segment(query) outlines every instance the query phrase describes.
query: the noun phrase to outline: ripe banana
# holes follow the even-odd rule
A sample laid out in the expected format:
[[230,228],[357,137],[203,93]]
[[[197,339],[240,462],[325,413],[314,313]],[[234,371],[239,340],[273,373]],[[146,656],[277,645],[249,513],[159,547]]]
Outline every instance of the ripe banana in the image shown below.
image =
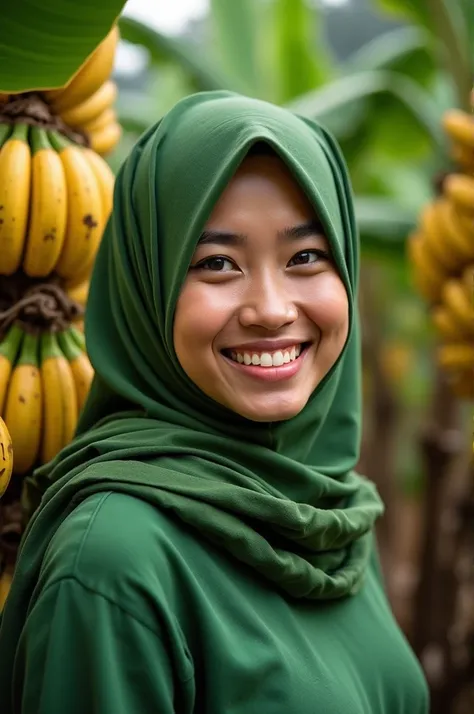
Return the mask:
[[440,296],[443,283],[445,278],[444,274],[429,256],[424,249],[424,242],[422,234],[413,234],[407,242],[408,255],[413,269],[413,277],[416,287],[424,298],[431,303],[436,303]]
[[91,149],[87,148],[83,151],[93,170],[99,185],[102,202],[103,214],[106,222],[112,210],[114,183],[115,179],[114,174],[109,166],[103,158]]
[[67,444],[72,440],[77,422],[78,413],[76,391],[73,375],[68,361],[59,347],[57,337],[52,333],[44,333],[41,339],[41,378],[44,394],[43,427],[43,437],[41,445],[41,459],[44,464],[49,461]]
[[69,288],[66,287],[66,291],[69,298],[79,303],[83,306],[87,305],[86,304],[89,290],[89,280],[85,280],[77,286]]
[[431,312],[431,318],[434,326],[441,339],[453,342],[461,342],[464,337],[463,331],[459,326],[451,311],[444,305],[436,305]]
[[50,132],[51,143],[58,152],[63,165],[66,177],[68,193],[68,211],[66,233],[63,247],[55,268],[58,275],[66,280],[70,279],[78,272],[82,271],[95,257],[102,235],[104,227],[104,220],[99,186],[94,173],[80,146],[74,145],[56,132]]
[[444,345],[438,348],[437,356],[439,364],[448,370],[462,371],[470,369],[473,370],[473,379],[474,377],[474,344],[462,343],[455,344],[457,343]]
[[15,473],[24,474],[34,466],[37,458],[41,438],[43,393],[38,365],[38,338],[36,334],[25,333],[19,359],[13,370],[7,394],[4,418],[11,436],[13,446],[15,461],[14,467]]
[[102,113],[91,121],[83,125],[82,129],[87,135],[97,133],[106,127],[113,124],[117,122],[117,116],[116,111],[112,108],[106,108]]
[[65,123],[74,128],[81,128],[101,115],[104,111],[112,106],[116,99],[117,95],[117,86],[115,82],[111,80],[106,80],[95,93],[79,105],[61,113],[61,118]]
[[442,298],[443,302],[452,313],[454,318],[465,336],[474,336],[474,306],[471,304],[463,285],[459,280],[451,279],[444,284],[442,292]]
[[471,149],[474,149],[474,121],[472,117],[464,111],[457,109],[450,109],[444,113],[442,120],[442,125],[447,135],[454,141],[465,145]]
[[28,126],[23,124],[15,124],[11,135],[5,143],[0,152],[0,274],[10,275],[17,271],[21,264],[27,227],[30,194],[31,160],[30,150],[27,142]]
[[46,131],[38,127],[32,127],[31,131],[32,163],[32,188],[29,224],[25,255],[23,261],[23,268],[26,274],[31,277],[44,277],[53,271],[63,247],[66,232],[67,210],[67,192],[66,177],[60,157],[52,147],[49,141]]
[[438,217],[441,228],[445,236],[445,241],[451,251],[457,256],[459,266],[469,260],[473,255],[473,247],[472,242],[463,227],[459,219],[459,216],[455,210],[453,204],[445,198],[439,200]]
[[118,25],[114,25],[105,38],[89,56],[78,71],[64,88],[48,91],[43,93],[55,112],[60,114],[77,106],[93,95],[110,76],[114,65],[115,53],[119,37]]
[[5,423],[0,416],[0,499],[5,492],[11,479],[13,467],[13,449],[10,435]]
[[58,334],[59,344],[65,356],[69,362],[73,376],[76,389],[78,412],[81,411],[87,398],[92,380],[94,375],[94,371],[87,355],[78,345],[73,337],[68,330]]
[[437,262],[443,272],[449,272],[458,267],[460,260],[458,253],[451,248],[447,243],[446,236],[442,229],[443,225],[440,213],[443,209],[438,200],[434,202],[426,204],[423,208],[420,215],[420,231],[424,238],[424,244],[426,252],[431,257],[433,262]]
[[471,214],[474,213],[474,176],[470,176],[458,173],[454,173],[447,176],[443,182],[443,191],[449,200],[451,200],[458,210],[467,212]]
[[462,281],[470,301],[474,306],[474,263],[465,268],[462,275]]
[[91,149],[101,155],[106,155],[114,149],[121,137],[122,131],[121,127],[116,121],[95,132],[91,132],[88,136]]
[[22,329],[15,322],[10,328],[0,343],[0,415],[3,414],[5,400],[11,375],[18,353],[20,349],[24,334]]

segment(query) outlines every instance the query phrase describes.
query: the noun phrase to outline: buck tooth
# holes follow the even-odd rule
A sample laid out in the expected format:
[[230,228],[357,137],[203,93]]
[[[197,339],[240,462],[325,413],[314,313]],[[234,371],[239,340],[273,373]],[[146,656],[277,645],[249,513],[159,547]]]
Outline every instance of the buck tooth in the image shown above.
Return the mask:
[[252,358],[248,353],[244,353],[243,357],[244,363],[244,364],[248,366],[248,365],[252,364]]
[[278,351],[273,354],[272,359],[273,366],[274,366],[278,367],[283,365],[284,363],[284,359],[282,351]]
[[290,353],[290,360],[293,361],[296,359],[296,352],[295,347],[292,347]]
[[274,363],[272,360],[272,356],[268,353],[262,353],[260,357],[260,366],[265,367],[271,367]]
[[285,364],[289,363],[291,360],[290,353],[287,351],[286,351],[283,356],[283,360]]
[[254,353],[252,356],[251,361],[254,366],[260,365],[260,356]]
[[237,353],[237,362],[241,364],[244,362],[244,358],[241,353]]

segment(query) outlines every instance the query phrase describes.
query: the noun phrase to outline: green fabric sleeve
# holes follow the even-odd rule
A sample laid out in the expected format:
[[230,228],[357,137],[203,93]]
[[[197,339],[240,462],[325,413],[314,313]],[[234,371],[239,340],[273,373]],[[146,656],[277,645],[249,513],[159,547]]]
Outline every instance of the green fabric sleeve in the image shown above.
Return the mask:
[[163,642],[157,633],[102,595],[88,589],[71,577],[52,584],[40,595],[31,612],[25,625],[15,663],[14,692],[15,711],[24,714],[134,714],[151,711],[163,714],[187,714],[193,707],[193,679],[183,682],[177,678]]

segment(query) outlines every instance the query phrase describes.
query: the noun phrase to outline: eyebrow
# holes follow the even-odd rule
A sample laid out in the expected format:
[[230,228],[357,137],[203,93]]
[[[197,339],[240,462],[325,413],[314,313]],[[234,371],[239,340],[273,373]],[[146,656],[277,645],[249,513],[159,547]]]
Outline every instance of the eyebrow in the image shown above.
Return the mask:
[[[320,219],[312,219],[306,223],[286,228],[278,232],[278,237],[284,239],[299,239],[316,235],[324,236],[325,232]],[[242,245],[247,241],[247,236],[244,234],[210,230],[204,230],[199,240],[199,244]]]

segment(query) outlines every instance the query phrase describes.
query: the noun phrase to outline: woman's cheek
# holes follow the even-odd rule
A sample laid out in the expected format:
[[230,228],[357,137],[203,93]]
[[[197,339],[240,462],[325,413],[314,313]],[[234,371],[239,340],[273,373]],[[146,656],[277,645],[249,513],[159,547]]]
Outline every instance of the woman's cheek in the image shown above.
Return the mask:
[[349,306],[348,299],[345,287],[340,277],[335,274],[328,273],[318,276],[319,280],[316,289],[313,293],[311,303],[307,311],[308,315],[313,322],[319,327],[322,332],[329,332],[342,329],[348,324],[349,314]]

